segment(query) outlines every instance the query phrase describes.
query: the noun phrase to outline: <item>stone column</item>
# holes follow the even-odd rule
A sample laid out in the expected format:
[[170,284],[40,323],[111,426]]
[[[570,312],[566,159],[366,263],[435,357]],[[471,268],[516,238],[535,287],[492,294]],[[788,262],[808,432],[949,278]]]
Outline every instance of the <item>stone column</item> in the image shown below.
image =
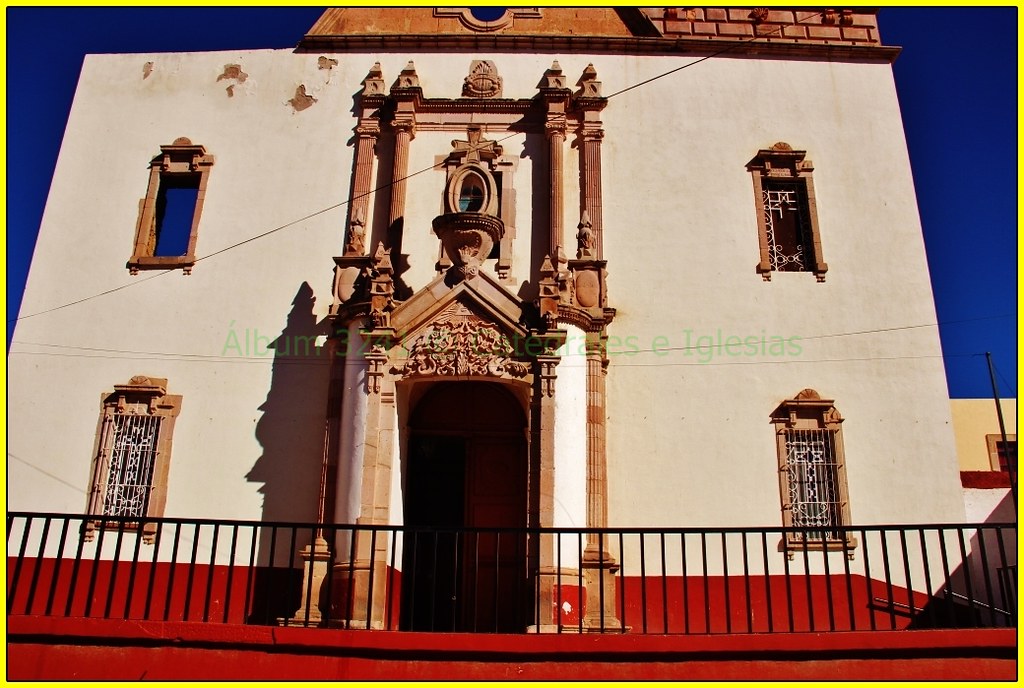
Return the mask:
[[595,258],[599,259],[603,257],[602,183],[601,158],[601,143],[604,133],[600,122],[585,122],[583,131],[582,158],[584,210],[588,213],[595,239]]
[[554,61],[550,69],[546,70],[539,87],[542,100],[546,109],[545,133],[548,141],[549,213],[549,241],[548,254],[553,262],[560,291],[564,290],[568,274],[564,264],[564,193],[563,188],[564,166],[563,162],[566,133],[568,105],[572,91],[566,87],[566,81],[558,62]]
[[395,111],[391,124],[395,134],[395,145],[389,216],[389,230],[396,228],[396,223],[404,217],[406,186],[405,178],[408,174],[408,152],[409,144],[415,134],[416,114],[417,105],[422,100],[422,94],[414,64],[411,60],[401,72],[391,88],[391,97],[395,102]]
[[379,128],[374,126],[359,126],[356,131],[355,165],[350,200],[348,233],[344,251],[344,255],[365,255],[367,246],[366,235],[369,213],[369,194],[371,189],[374,154]]
[[365,255],[368,243],[366,236],[367,227],[370,215],[369,207],[375,146],[380,133],[379,121],[376,114],[384,104],[384,83],[379,62],[375,63],[363,81],[363,89],[358,98],[359,121],[356,128],[355,159],[349,200],[348,229],[344,252],[345,256],[358,256]]
[[[533,441],[538,459],[538,473],[530,480],[536,484],[535,492],[538,496],[538,516],[537,525],[542,528],[554,527],[554,435],[555,405],[554,401],[556,370],[559,356],[537,356],[535,367],[536,383],[534,387]],[[528,630],[535,632],[557,632],[559,620],[555,590],[558,575],[553,537],[549,534],[540,536],[540,540],[531,550],[536,553],[536,590],[535,611],[540,614]]]
[[[605,440],[606,436],[605,419],[606,404],[605,383],[605,375],[603,368],[604,341],[599,332],[588,332],[586,337],[586,400],[587,438],[587,523],[589,528],[607,528],[607,512],[606,489],[607,485]],[[588,535],[587,553],[599,551],[598,534],[592,533]]]
[[[586,348],[587,474],[587,528],[607,528],[607,478],[605,357],[606,339],[601,332],[587,332]],[[608,543],[597,533],[589,533],[582,563],[587,594],[587,607],[584,623],[585,630],[594,632],[619,631],[621,626],[615,610],[615,574],[618,569],[617,561],[608,553]]]
[[574,104],[581,116],[580,132],[581,138],[581,214],[584,210],[588,214],[595,237],[595,253],[593,257],[598,260],[603,258],[602,176],[601,167],[601,144],[604,134],[600,113],[607,104],[607,100],[601,96],[601,82],[597,81],[597,70],[590,64],[584,71],[578,83],[580,90],[574,97]]
[[409,144],[413,136],[413,123],[409,121],[397,121],[392,124],[395,130],[395,140],[394,161],[392,171],[392,179],[389,216],[389,228],[394,228],[397,222],[404,217],[404,212],[406,188],[406,177],[408,173],[408,154]]
[[565,139],[565,127],[564,122],[549,122],[546,128],[549,150],[549,219],[550,229],[549,254],[556,261],[559,253],[559,247],[564,246],[563,228],[564,204],[562,183],[563,177],[563,151]]
[[[531,492],[536,496],[537,526],[547,528],[553,527],[555,503],[555,434],[554,430],[555,412],[556,370],[561,357],[555,353],[566,341],[567,331],[552,327],[541,333],[533,331],[527,344],[527,350],[541,352],[535,356],[532,407],[532,450],[535,460],[531,467]],[[535,573],[536,596],[535,610],[540,613],[528,630],[532,632],[557,632],[559,618],[555,591],[558,574],[554,538],[546,533],[530,550],[536,558],[535,563],[531,562],[531,568]]]
[[[395,395],[393,382],[386,378],[384,370],[388,360],[387,347],[389,341],[393,341],[393,332],[378,328],[364,335],[369,339],[370,351],[363,356],[366,362],[365,387],[351,392],[365,395],[365,432],[361,455],[351,457],[361,463],[357,525],[383,525],[389,522],[393,444],[395,431],[394,410]],[[348,540],[348,546],[338,552],[339,563],[335,565],[332,583],[332,616],[341,627],[383,629],[385,622],[388,577],[387,573],[389,534],[356,529]]]

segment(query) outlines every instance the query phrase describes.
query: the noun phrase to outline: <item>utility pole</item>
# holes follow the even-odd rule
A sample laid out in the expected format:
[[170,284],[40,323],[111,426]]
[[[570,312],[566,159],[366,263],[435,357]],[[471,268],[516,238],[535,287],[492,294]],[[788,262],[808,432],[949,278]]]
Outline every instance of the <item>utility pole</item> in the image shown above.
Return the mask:
[[[1015,513],[1017,509],[1016,464],[1016,453],[1015,448],[1012,452],[1008,442],[1005,427],[997,385],[992,357],[990,352],[986,352],[986,354],[997,415],[1001,438],[1001,443],[1007,459],[1007,465],[1010,487]],[[998,459],[998,447],[997,449],[997,461]]]

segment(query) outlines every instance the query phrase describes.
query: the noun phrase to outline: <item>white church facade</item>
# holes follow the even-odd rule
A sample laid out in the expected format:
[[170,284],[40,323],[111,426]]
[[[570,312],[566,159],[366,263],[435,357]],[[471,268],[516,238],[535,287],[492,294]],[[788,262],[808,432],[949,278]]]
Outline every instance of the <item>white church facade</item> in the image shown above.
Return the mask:
[[[84,557],[113,541],[174,565],[169,545],[150,555],[164,518],[314,524],[274,544],[253,535],[254,559],[300,573],[302,602],[270,615],[285,622],[379,628],[524,631],[640,629],[637,606],[651,568],[688,594],[687,575],[728,576],[742,564],[767,579],[858,571],[870,580],[895,538],[872,530],[890,525],[962,524],[965,514],[937,328],[927,262],[891,63],[899,50],[883,46],[873,10],[515,8],[487,17],[467,8],[327,9],[297,49],[175,54],[90,55],[85,62],[50,192],[9,360],[8,423],[10,511],[82,514]],[[926,599],[941,585],[934,543],[921,545],[885,576]],[[242,559],[214,534],[211,568]],[[24,549],[61,558],[34,530]],[[698,549],[700,529],[715,530],[714,547]],[[670,539],[627,533],[641,529],[672,531]],[[126,288],[42,313],[123,284]]]

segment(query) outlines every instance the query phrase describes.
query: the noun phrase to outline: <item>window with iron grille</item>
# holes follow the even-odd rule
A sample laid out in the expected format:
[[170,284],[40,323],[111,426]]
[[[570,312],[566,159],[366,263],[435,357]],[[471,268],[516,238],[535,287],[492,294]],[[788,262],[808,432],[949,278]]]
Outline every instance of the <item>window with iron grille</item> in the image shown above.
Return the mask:
[[103,515],[142,517],[146,516],[152,484],[161,417],[150,415],[115,413],[113,417],[112,437],[103,504]]
[[828,266],[823,260],[812,173],[814,168],[805,151],[794,150],[788,143],[778,142],[768,149],[762,149],[746,166],[752,175],[758,225],[760,258],[757,269],[765,281],[770,281],[773,272],[812,272],[819,282],[824,281]]
[[[136,376],[127,384],[114,386],[114,391],[101,395],[101,414],[97,432],[87,513],[97,516],[89,525],[87,537],[98,527],[135,529],[149,517],[161,516],[165,505],[173,426],[181,405],[181,396],[166,394],[166,379]],[[155,529],[143,525],[143,533],[148,541]]]
[[810,540],[839,539],[840,535],[834,528],[842,524],[842,506],[839,496],[838,464],[835,449],[836,431],[820,429],[807,430],[787,429],[785,433],[786,455],[786,469],[793,526],[807,528],[804,535]]
[[814,245],[810,232],[809,212],[807,206],[806,186],[802,180],[765,179],[762,183],[762,198],[765,224],[768,243],[770,268],[774,271],[806,271],[815,264]]
[[845,457],[842,435],[842,418],[831,399],[822,399],[814,389],[803,389],[796,397],[783,401],[770,416],[776,431],[780,491],[782,504],[783,525],[794,530],[787,533],[784,544],[791,551],[800,547],[852,550],[857,543],[843,527],[851,524],[845,468]]

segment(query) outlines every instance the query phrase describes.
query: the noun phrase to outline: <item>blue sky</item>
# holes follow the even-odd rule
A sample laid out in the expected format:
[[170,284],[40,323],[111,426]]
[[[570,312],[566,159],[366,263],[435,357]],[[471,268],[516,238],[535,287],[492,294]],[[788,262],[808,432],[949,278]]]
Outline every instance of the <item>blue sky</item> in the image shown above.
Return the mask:
[[[992,394],[983,352],[993,352],[1002,396],[1016,396],[1017,360],[1017,111],[1017,8],[882,8],[878,19],[884,43],[904,47],[894,69],[913,168],[938,314],[950,392],[952,397],[986,397]],[[44,205],[82,60],[86,53],[222,50],[249,48],[285,48],[294,46],[323,10],[315,7],[267,8],[55,8],[7,7],[7,289],[8,347]]]

